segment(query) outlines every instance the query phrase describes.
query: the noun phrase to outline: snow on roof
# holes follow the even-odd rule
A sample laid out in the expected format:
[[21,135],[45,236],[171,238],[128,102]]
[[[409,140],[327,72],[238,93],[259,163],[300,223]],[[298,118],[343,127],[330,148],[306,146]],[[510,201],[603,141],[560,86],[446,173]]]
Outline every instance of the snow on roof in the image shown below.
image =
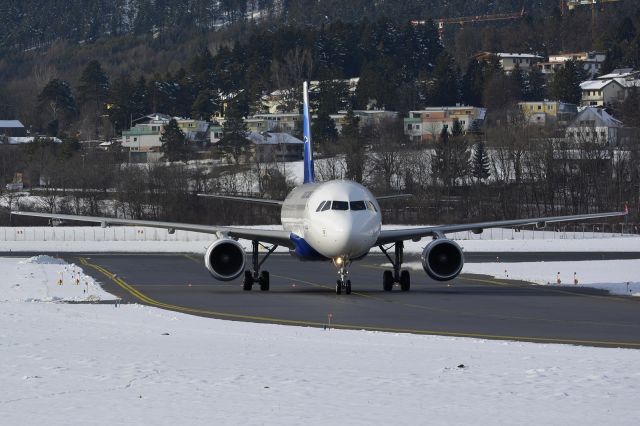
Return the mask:
[[260,133],[256,132],[250,132],[247,138],[253,143],[258,145],[279,144],[304,144],[304,142],[297,138],[287,133],[281,133],[273,132],[275,133],[265,132]]
[[24,125],[18,120],[0,120],[0,128],[24,128]]
[[620,84],[618,81],[611,79],[607,79],[609,80],[591,80],[580,83],[580,86],[582,90],[600,90],[606,86],[614,82]]
[[598,77],[600,79],[605,79],[624,78],[636,73],[637,72],[634,72],[633,68],[624,68],[620,69],[616,69],[611,72],[611,73]]
[[595,127],[622,127],[623,123],[612,116],[603,109],[596,107],[586,107],[577,115],[572,123],[569,127],[575,128],[576,127],[582,127],[581,122],[591,120],[595,122]]
[[495,55],[500,58],[524,58],[537,59],[541,59],[544,57],[537,55],[531,54],[511,53],[496,53]]

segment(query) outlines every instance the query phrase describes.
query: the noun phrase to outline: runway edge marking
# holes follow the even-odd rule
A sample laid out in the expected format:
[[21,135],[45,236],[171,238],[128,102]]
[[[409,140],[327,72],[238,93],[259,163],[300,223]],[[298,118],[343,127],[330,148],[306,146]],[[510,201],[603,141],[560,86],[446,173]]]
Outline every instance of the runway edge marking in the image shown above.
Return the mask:
[[[362,330],[398,333],[404,333],[453,337],[481,338],[485,339],[558,344],[576,344],[580,345],[636,348],[640,348],[640,343],[630,342],[600,341],[588,340],[532,337],[518,336],[496,335],[476,333],[464,333],[428,330],[392,328],[342,324],[331,324],[331,328],[350,330]],[[234,314],[173,305],[158,301],[147,296],[102,266],[90,262],[85,258],[79,257],[80,263],[96,270],[104,275],[126,291],[146,304],[160,308],[190,314],[203,315],[215,317],[231,318],[287,325],[322,327],[327,324],[320,322],[280,319],[276,318]]]

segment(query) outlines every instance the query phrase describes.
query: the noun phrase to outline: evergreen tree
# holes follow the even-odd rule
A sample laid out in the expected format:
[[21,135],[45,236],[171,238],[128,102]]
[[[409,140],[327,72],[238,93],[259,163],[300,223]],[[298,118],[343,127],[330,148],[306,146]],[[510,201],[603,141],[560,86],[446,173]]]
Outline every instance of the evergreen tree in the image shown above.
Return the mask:
[[557,70],[550,84],[549,95],[555,100],[575,104],[579,104],[581,99],[581,94],[580,83],[585,79],[582,63],[570,60],[565,62],[564,66]]
[[161,147],[160,149],[163,154],[163,159],[170,162],[181,161],[187,161],[189,151],[187,143],[187,138],[178,125],[177,121],[172,118],[164,128],[162,136],[160,137]]
[[92,60],[87,66],[82,73],[80,80],[80,85],[78,88],[79,98],[82,105],[90,110],[90,114],[94,117],[93,121],[95,137],[98,138],[100,126],[100,118],[104,110],[104,107],[109,94],[110,85],[108,77],[97,60]]
[[335,154],[336,146],[336,142],[338,137],[338,133],[334,122],[327,111],[323,109],[318,111],[316,119],[312,121],[311,129],[313,136],[313,141],[319,152]]
[[486,180],[490,175],[490,163],[488,154],[485,147],[484,142],[480,141],[475,146],[473,152],[473,157],[472,161],[473,165],[472,174],[476,181],[480,182]]
[[225,115],[226,120],[223,126],[223,134],[221,139],[218,144],[222,151],[230,155],[236,164],[239,164],[240,158],[243,155],[250,149],[250,142],[247,138],[249,132],[241,111],[235,104],[231,104],[228,108]]
[[541,101],[545,99],[545,79],[541,71],[535,66],[528,74],[526,78],[526,83],[523,95],[524,101]]
[[441,131],[439,143],[434,146],[434,154],[432,158],[432,174],[434,178],[440,180],[449,188],[455,186],[457,181],[467,179],[469,172],[469,163],[470,155],[466,139],[462,136],[454,137],[449,134],[448,127],[445,125]]
[[344,150],[346,158],[346,178],[360,183],[363,181],[365,164],[365,150],[363,137],[362,137],[359,124],[360,120],[353,112],[349,107],[340,138],[340,143]]
[[71,91],[70,85],[65,81],[57,79],[49,81],[38,96],[38,110],[49,112],[49,121],[63,121],[66,123],[70,122],[77,114],[77,108],[75,100]]
[[482,101],[484,86],[484,79],[483,66],[475,59],[473,59],[468,63],[466,71],[462,79],[462,100],[466,105],[477,106],[482,106]]
[[434,106],[452,106],[457,104],[460,100],[459,78],[457,68],[453,59],[446,51],[439,55],[431,80],[428,85],[426,93],[428,104]]

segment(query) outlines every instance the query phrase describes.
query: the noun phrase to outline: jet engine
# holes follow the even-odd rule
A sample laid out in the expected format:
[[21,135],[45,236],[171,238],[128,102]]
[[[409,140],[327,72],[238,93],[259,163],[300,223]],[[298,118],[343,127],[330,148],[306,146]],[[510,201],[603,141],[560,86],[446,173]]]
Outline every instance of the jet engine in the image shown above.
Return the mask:
[[453,279],[458,276],[462,269],[464,263],[464,259],[462,251],[459,245],[453,241],[445,238],[440,238],[430,242],[424,249],[421,257],[423,267],[428,276],[437,281],[448,281]]
[[224,238],[216,241],[210,245],[205,254],[205,265],[213,277],[222,281],[230,281],[240,276],[244,271],[246,258],[244,248],[236,241],[228,238]]

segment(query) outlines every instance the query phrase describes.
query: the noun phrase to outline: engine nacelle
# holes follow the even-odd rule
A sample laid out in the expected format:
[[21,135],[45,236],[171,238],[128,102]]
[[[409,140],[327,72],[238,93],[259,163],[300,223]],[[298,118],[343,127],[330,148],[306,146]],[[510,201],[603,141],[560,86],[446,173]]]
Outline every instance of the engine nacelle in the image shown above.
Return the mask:
[[429,243],[422,252],[422,264],[425,271],[432,279],[439,281],[448,281],[453,279],[459,275],[464,265],[464,257],[460,246],[455,242],[445,238],[439,238]]
[[213,277],[222,281],[231,281],[238,277],[244,272],[245,268],[246,257],[244,249],[237,241],[228,238],[224,238],[216,241],[210,245],[205,254],[205,265]]

